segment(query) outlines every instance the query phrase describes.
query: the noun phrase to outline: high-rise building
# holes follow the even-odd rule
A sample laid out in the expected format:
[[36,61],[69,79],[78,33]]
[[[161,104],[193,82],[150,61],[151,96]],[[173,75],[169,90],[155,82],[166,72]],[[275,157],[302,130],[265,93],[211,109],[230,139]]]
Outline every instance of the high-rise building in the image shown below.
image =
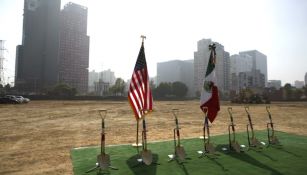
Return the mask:
[[95,72],[95,70],[89,72],[88,84],[88,92],[94,92],[97,85],[97,84],[94,83],[100,82],[107,83],[109,87],[110,86],[114,85],[116,80],[115,73],[109,69],[99,72]]
[[100,78],[99,81],[95,82],[94,83],[94,91],[95,95],[102,96],[104,96],[108,94],[110,86],[110,84],[106,82],[103,82]]
[[231,81],[229,80],[231,80],[230,67],[230,56],[229,52],[226,52],[225,50],[224,55],[223,70],[224,76],[223,74],[224,80],[223,78],[224,82],[224,91],[226,91],[226,92],[230,90]]
[[[203,39],[197,42],[197,50],[194,54],[194,82],[195,92],[201,92],[201,88],[203,87],[203,82],[204,80],[208,62],[210,54],[209,45],[213,43],[211,39]],[[215,70],[217,81],[217,85],[220,91],[223,92],[228,92],[228,91],[230,87],[230,64],[229,53],[225,51],[224,50],[224,46],[218,43],[214,43],[216,44],[216,56],[217,58],[216,63]]]
[[305,86],[307,86],[307,73],[306,71],[304,79],[305,81]]
[[279,90],[281,87],[281,80],[268,80],[268,87],[273,87],[277,90]]
[[254,89],[262,89],[264,87],[265,81],[264,74],[261,73],[260,70],[257,70],[253,69],[252,71],[244,72],[240,72],[238,75],[238,87],[237,91],[243,89],[247,88]]
[[87,36],[87,15],[88,11],[86,7],[76,4],[70,2],[63,7],[65,8],[61,11],[60,20],[60,39],[59,62],[59,81],[64,82],[73,87],[76,88],[79,93],[83,94],[87,92],[88,86],[88,77],[89,57],[89,36]]
[[58,83],[66,83],[75,88],[81,94],[87,91],[89,53],[89,38],[86,34],[87,26],[87,8],[71,3],[65,6],[63,10],[60,10],[61,4],[61,0],[25,0],[24,5],[23,34],[22,41],[22,45],[17,46],[16,56],[15,81],[15,85],[18,91],[28,93],[41,93],[52,87]]
[[253,62],[252,57],[246,54],[235,54],[230,56],[230,72],[231,74],[234,73],[237,75],[241,72],[247,72],[252,70],[253,66]]
[[17,89],[23,92],[40,92],[49,88],[58,82],[58,64],[57,66],[59,55],[59,30],[60,10],[61,0],[39,0],[41,1],[33,0],[25,0],[24,3],[23,26],[22,41],[22,45],[17,46],[16,56],[15,81],[15,85]]
[[103,70],[105,71],[100,72],[100,79],[104,82],[105,82],[109,83],[110,86],[114,85],[116,80],[115,73],[109,69],[107,70]]
[[265,78],[265,86],[267,86],[268,75],[267,72],[267,56],[260,52],[256,50],[250,50],[252,51],[247,51],[239,52],[240,55],[248,55],[252,57],[252,69],[256,70],[260,70],[261,73],[264,74]]
[[183,83],[188,87],[188,91],[187,96],[195,96],[193,84],[193,80],[194,74],[193,76],[194,71],[193,60],[183,60],[185,61],[179,60],[171,60],[173,61],[161,62],[157,63],[157,87],[160,83],[165,82],[174,82],[179,81]]
[[93,70],[87,75],[89,75],[88,82],[88,92],[94,92],[95,88],[95,84],[94,83],[98,81],[99,81],[99,72],[97,72],[94,70]]
[[302,88],[304,85],[304,81],[300,81],[296,80],[294,83],[294,86],[297,88]]

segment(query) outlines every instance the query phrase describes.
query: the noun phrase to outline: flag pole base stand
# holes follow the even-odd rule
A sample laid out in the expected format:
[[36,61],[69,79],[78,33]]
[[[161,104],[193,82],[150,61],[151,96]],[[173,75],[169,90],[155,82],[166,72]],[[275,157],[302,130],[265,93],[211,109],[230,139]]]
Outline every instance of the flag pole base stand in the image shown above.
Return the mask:
[[[204,138],[204,136],[198,136],[200,137],[198,138],[203,140]],[[206,135],[205,139],[207,140],[208,138]]]
[[142,144],[140,143],[136,144],[138,143],[134,143],[130,146],[135,147],[142,147]]
[[160,165],[160,164],[156,162],[152,162],[150,165],[146,165],[144,162],[142,158],[138,158],[136,159],[137,163],[138,164],[133,165],[132,168],[136,168],[136,167],[145,165],[147,166],[154,165]]
[[217,153],[209,153],[208,151],[202,150],[204,151],[197,151],[198,154],[200,154],[199,158],[207,157],[211,159],[215,159],[218,158],[219,154]]
[[92,168],[85,172],[85,173],[89,173],[95,170],[98,170],[98,172],[96,173],[101,174],[110,174],[109,169],[113,170],[117,170],[119,169],[115,167],[110,165],[110,166],[107,167],[109,168],[103,169],[101,168],[97,162],[96,165],[94,168]]
[[[169,159],[168,162],[176,161],[178,164],[188,163],[187,162],[179,159],[178,156],[174,155],[176,154],[171,154],[169,155],[168,156]],[[190,158],[186,157],[185,160],[190,160]]]
[[[250,143],[248,149],[248,151],[251,150],[255,151],[260,152],[264,149],[262,148],[267,144],[264,142],[258,142],[256,143]],[[251,140],[250,142],[252,142]]]

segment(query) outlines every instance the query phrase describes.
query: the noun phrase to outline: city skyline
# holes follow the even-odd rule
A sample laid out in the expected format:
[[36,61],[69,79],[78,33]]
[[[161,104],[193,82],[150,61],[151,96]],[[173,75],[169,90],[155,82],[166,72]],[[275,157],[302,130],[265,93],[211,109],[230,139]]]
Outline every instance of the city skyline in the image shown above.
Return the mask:
[[[182,60],[193,59],[193,54],[197,49],[197,41],[205,38],[209,38],[222,44],[230,55],[237,54],[242,51],[257,50],[267,55],[268,67],[268,80],[282,80],[282,84],[289,83],[293,84],[295,80],[304,80],[304,76],[307,71],[307,50],[303,47],[307,45],[307,26],[305,22],[307,15],[307,1],[302,0],[244,1],[166,1],[156,1],[152,2],[144,1],[115,1],[111,2],[76,0],[71,1],[88,7],[88,34],[91,38],[90,45],[90,62],[89,71],[94,70],[98,71],[109,69],[115,72],[116,77],[120,77],[126,80],[131,77],[137,54],[141,43],[140,34],[148,36],[145,42],[145,51],[150,77],[156,76],[158,62],[178,59]],[[15,70],[15,46],[21,44],[22,28],[23,0],[2,0],[0,7],[0,20],[5,24],[0,30],[0,39],[6,40],[6,46],[8,50],[5,63],[5,74],[12,80]],[[62,0],[62,7],[70,1]]]

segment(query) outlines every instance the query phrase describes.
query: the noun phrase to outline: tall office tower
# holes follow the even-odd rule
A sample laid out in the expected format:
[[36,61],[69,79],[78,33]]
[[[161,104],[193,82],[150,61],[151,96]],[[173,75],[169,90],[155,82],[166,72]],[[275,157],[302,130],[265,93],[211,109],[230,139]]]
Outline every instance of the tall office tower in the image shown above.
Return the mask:
[[65,8],[61,11],[60,20],[60,39],[59,62],[59,82],[63,82],[77,89],[78,92],[82,94],[86,93],[88,88],[88,78],[89,56],[89,36],[87,36],[87,18],[88,8],[70,2],[63,7]]
[[109,83],[110,86],[114,85],[116,80],[115,73],[109,69],[107,70],[103,70],[105,71],[100,72],[100,76],[99,79],[100,79],[104,82]]
[[239,81],[238,76],[240,72],[248,72],[252,71],[253,63],[252,57],[246,54],[235,54],[230,56],[230,77],[231,75],[230,82],[230,90],[239,92]]
[[95,72],[95,70],[93,70],[87,75],[89,75],[88,80],[88,92],[94,92],[94,82],[97,82],[99,79],[99,72]]
[[88,71],[89,57],[89,38],[86,34],[87,30],[87,8],[71,3],[65,6],[61,12],[61,0],[25,0],[24,5],[23,34],[22,41],[22,45],[17,46],[16,56],[15,81],[15,86],[19,92],[30,93],[42,93],[59,83],[66,83],[76,88],[78,92],[82,94],[87,92]]
[[305,81],[305,86],[307,86],[307,73],[306,71],[304,79]]
[[231,82],[230,79],[231,81],[230,66],[230,56],[229,52],[224,51],[223,69],[224,77],[224,91],[229,91],[230,89]]
[[253,61],[251,56],[246,54],[241,55],[237,54],[230,56],[230,72],[231,74],[235,73],[237,75],[241,72],[247,72],[252,70],[253,66]]
[[246,72],[240,72],[237,77],[238,85],[238,89],[235,90],[238,91],[242,89],[248,88],[256,90],[258,89],[262,89],[264,87],[265,83],[265,79],[264,74],[261,73],[260,70],[257,70],[253,69],[253,70]]
[[20,92],[40,92],[56,84],[58,80],[58,69],[57,65],[59,54],[58,55],[59,41],[59,19],[61,0],[25,0],[24,5],[22,45],[17,46],[15,69],[15,85]]
[[240,55],[248,55],[252,57],[252,61],[253,61],[252,65],[252,69],[255,70],[260,70],[260,73],[264,74],[265,78],[265,86],[267,86],[267,82],[268,78],[267,73],[267,56],[260,52],[256,50],[250,50],[252,51],[247,51],[239,52]]
[[185,84],[188,88],[187,96],[195,96],[193,84],[194,82],[193,83],[194,74],[193,76],[194,71],[193,60],[183,60],[185,61],[179,60],[171,60],[173,61],[161,62],[157,63],[157,87],[160,83],[165,82],[169,82],[173,83],[174,82],[179,81]]
[[[194,82],[195,92],[201,92],[201,88],[203,87],[203,82],[204,80],[208,62],[210,54],[209,45],[213,43],[211,39],[203,39],[199,41],[198,40],[197,47],[198,47],[196,52],[194,52]],[[218,43],[214,43],[216,44],[216,57],[217,57],[215,70],[216,70],[217,85],[218,85],[220,91],[223,92],[228,92],[229,89],[230,75],[229,76],[230,68],[229,53],[224,51],[224,46]]]
[[281,80],[268,80],[268,87],[270,88],[274,87],[277,91],[278,90],[281,88]]
[[301,88],[304,86],[304,81],[302,81],[296,80],[294,83],[294,85],[295,87],[300,89]]

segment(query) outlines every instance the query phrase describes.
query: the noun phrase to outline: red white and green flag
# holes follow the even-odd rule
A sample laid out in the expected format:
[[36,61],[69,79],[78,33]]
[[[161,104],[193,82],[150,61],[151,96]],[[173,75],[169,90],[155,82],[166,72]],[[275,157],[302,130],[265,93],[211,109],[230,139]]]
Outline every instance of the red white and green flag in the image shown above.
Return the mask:
[[209,49],[211,50],[207,68],[203,85],[201,92],[200,103],[200,107],[203,112],[207,114],[209,121],[212,123],[216,117],[218,112],[220,109],[218,92],[218,88],[216,84],[215,68],[216,58],[215,44],[211,44],[210,46],[209,44]]

